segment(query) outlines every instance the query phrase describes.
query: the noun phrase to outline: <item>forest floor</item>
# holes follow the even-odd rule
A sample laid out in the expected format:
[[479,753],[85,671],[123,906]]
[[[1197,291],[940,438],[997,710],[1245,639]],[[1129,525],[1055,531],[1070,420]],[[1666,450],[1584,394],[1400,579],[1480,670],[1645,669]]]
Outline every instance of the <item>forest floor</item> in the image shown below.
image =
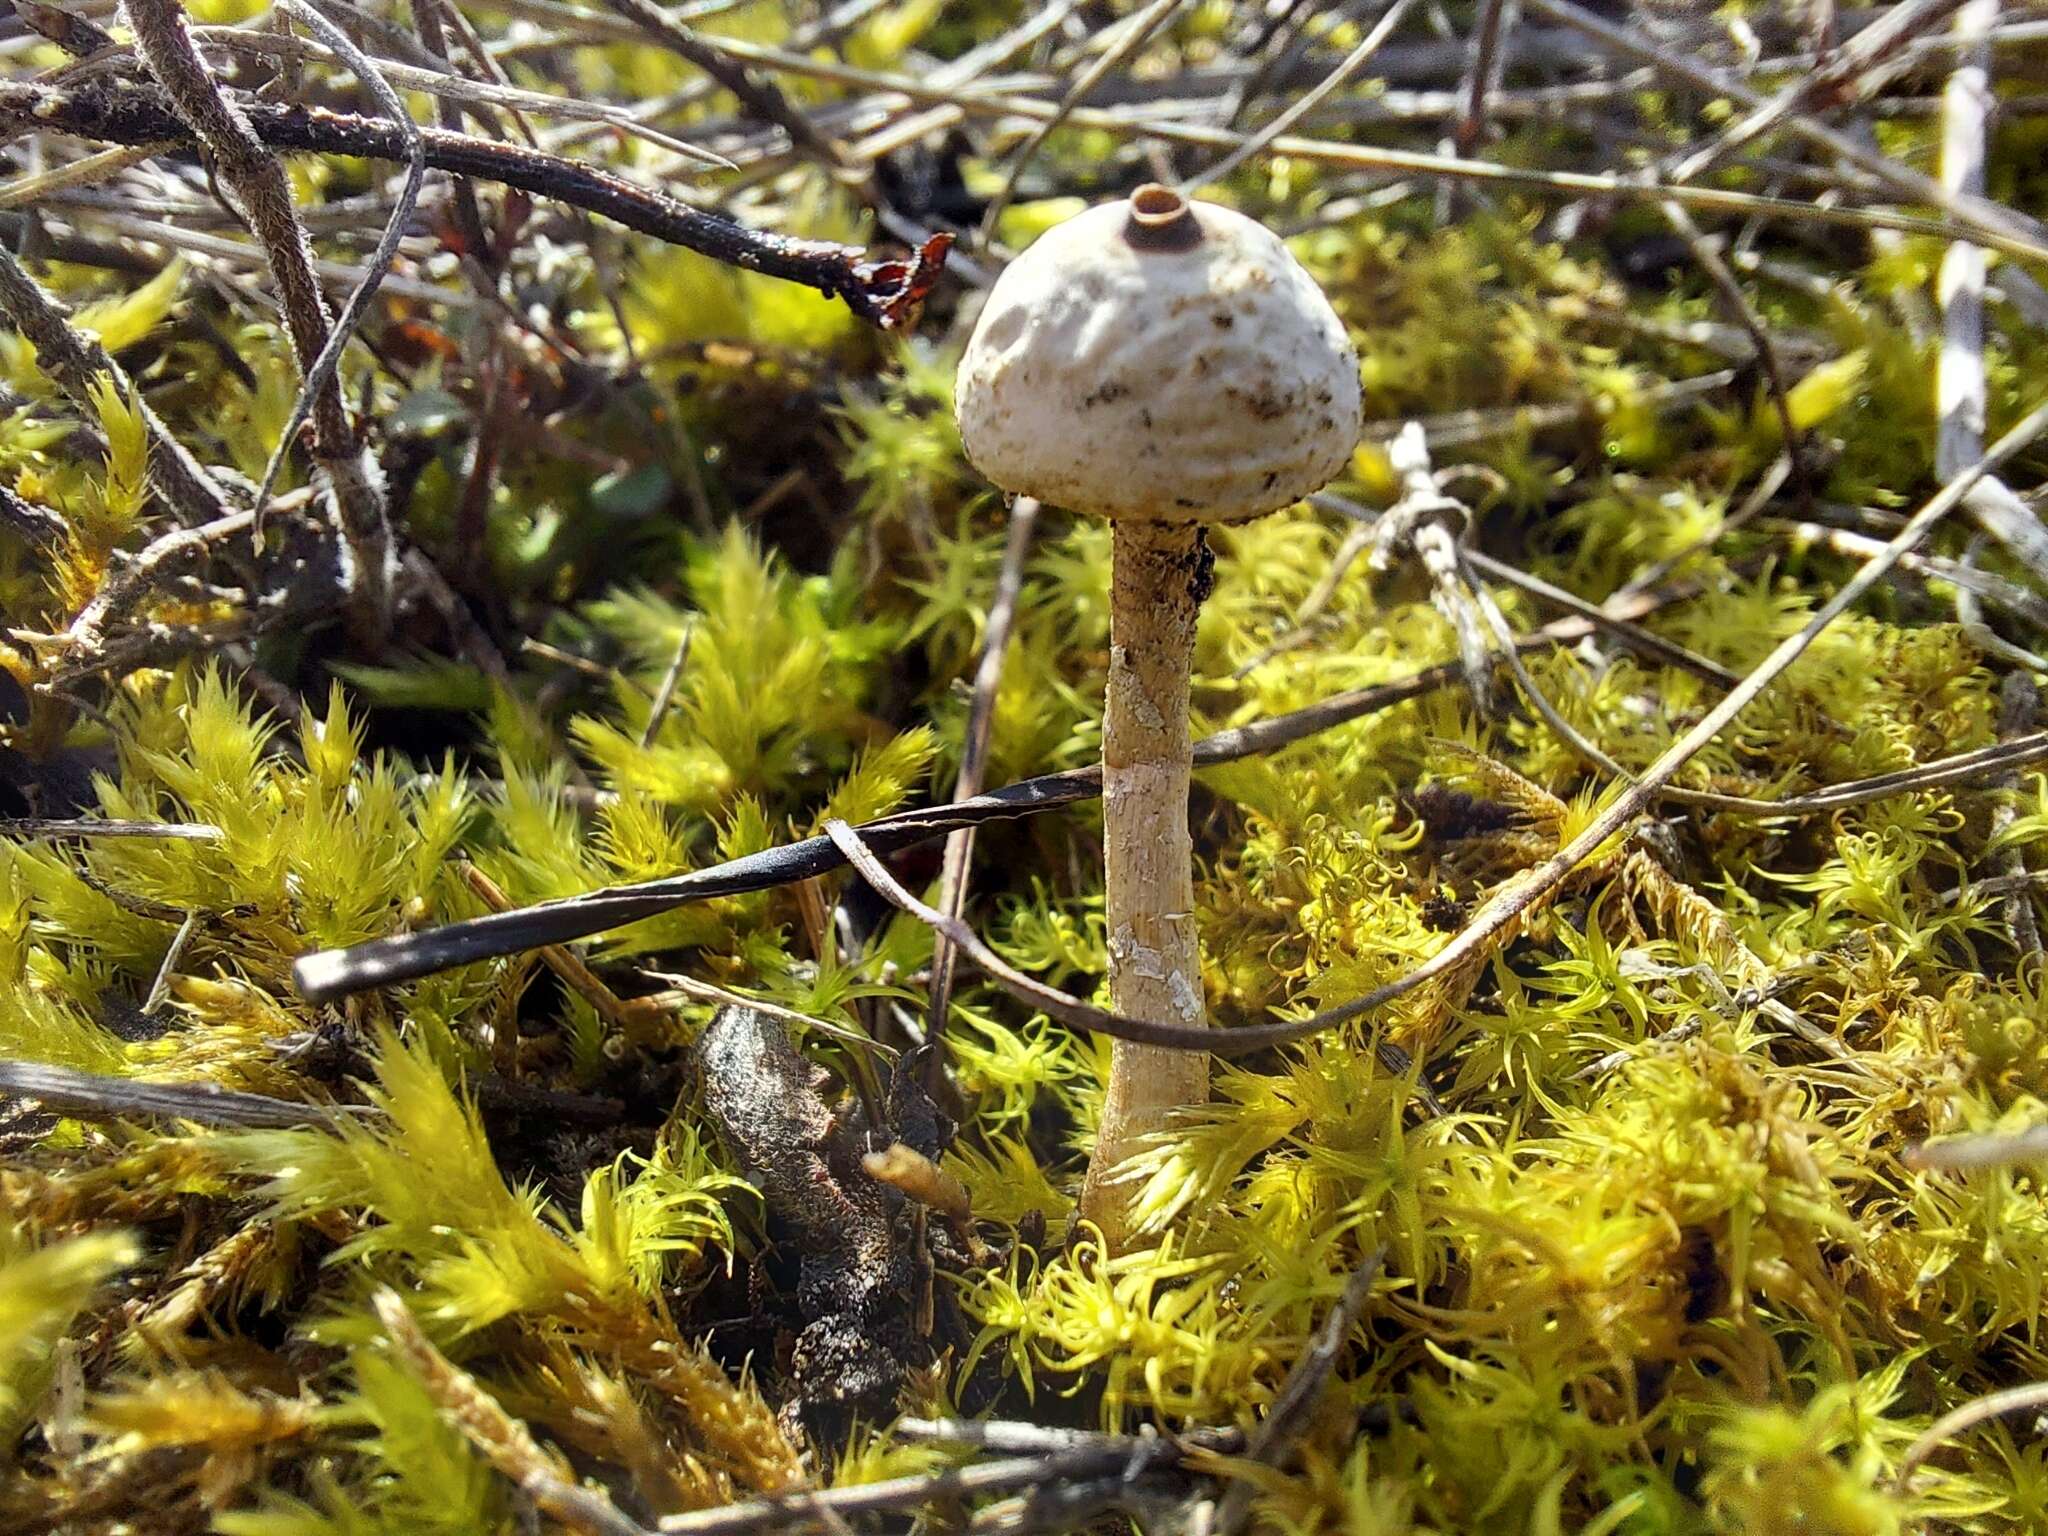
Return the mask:
[[[1284,1],[480,0],[15,0],[0,48],[0,1534],[220,1531],[228,1536],[956,1530],[1890,1536],[2048,1531],[2048,1201],[2048,719],[2048,10],[2000,0],[1919,0],[1873,9],[1518,0],[1324,7]],[[1135,1235],[1119,1247],[1074,1215],[1110,1062],[1099,761],[1110,608],[1110,527],[995,490],[962,456],[953,369],[994,277],[1047,228],[1151,180],[1236,208],[1286,236],[1358,348],[1365,432],[1326,493],[1208,536],[1216,567],[1195,640],[1194,920],[1216,1040],[1210,1091],[1124,1168]]]

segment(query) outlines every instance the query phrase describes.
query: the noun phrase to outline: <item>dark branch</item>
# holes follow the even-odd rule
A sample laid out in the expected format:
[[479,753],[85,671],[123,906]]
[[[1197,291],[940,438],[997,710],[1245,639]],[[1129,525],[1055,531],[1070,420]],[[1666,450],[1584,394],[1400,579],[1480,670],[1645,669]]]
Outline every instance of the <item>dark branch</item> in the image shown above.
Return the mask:
[[366,636],[375,638],[385,626],[391,605],[391,536],[378,469],[351,421],[336,377],[322,377],[320,360],[335,326],[315,271],[310,240],[297,214],[286,168],[251,126],[241,104],[217,82],[196,48],[181,0],[122,0],[122,13],[134,31],[136,49],[162,87],[167,110],[209,154],[263,248],[309,399],[315,436],[314,453],[332,489],[337,523],[352,555],[352,588]]
[[331,1125],[348,1110],[225,1090],[211,1084],[171,1084],[149,1083],[26,1061],[0,1061],[0,1095],[35,1099],[57,1113],[84,1119],[144,1118],[182,1120],[225,1128],[270,1129]]
[[28,501],[7,487],[0,485],[0,524],[31,545],[42,548],[60,543],[68,533],[62,517],[50,509]]
[[[908,259],[873,261],[861,248],[759,232],[605,171],[533,149],[422,126],[419,132],[430,168],[512,187],[600,215],[629,228],[726,263],[803,285],[844,300],[859,316],[887,329],[910,323],[938,276],[952,237],[938,233]],[[50,131],[112,144],[191,143],[192,135],[156,87],[97,82],[76,88],[0,82],[0,127],[16,132]],[[270,149],[402,162],[407,156],[405,133],[388,121],[301,107],[242,101],[240,109],[257,138]]]
[[37,0],[13,0],[13,10],[29,29],[53,43],[73,58],[82,59],[119,46],[114,37],[91,21],[56,6],[44,4]]

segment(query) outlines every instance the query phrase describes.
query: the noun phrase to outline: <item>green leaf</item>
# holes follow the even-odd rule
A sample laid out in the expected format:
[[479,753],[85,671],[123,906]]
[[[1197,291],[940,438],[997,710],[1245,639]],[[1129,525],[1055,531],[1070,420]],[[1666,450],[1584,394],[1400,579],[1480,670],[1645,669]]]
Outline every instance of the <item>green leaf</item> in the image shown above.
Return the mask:
[[1807,431],[1831,419],[1853,402],[1864,383],[1868,358],[1867,350],[1860,349],[1817,366],[1787,391],[1787,406],[1795,427],[1801,431]]
[[184,264],[175,260],[153,279],[129,292],[81,307],[72,320],[77,327],[95,335],[108,352],[116,355],[150,336],[168,319],[183,280]]
[[104,1281],[140,1259],[140,1247],[133,1237],[119,1232],[96,1233],[35,1248],[18,1233],[0,1229],[0,1427],[10,1428],[42,1389],[42,1377],[52,1350],[73,1319]]
[[377,666],[361,663],[335,662],[330,669],[353,686],[368,704],[381,707],[464,712],[486,711],[492,702],[492,682],[484,673],[469,664],[433,656],[422,656],[404,666]]

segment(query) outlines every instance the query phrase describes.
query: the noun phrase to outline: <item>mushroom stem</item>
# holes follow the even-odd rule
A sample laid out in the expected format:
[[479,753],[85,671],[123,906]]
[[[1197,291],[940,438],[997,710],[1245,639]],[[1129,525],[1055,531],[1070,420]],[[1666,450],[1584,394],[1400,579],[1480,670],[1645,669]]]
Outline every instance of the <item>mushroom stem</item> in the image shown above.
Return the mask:
[[[1200,525],[1123,518],[1112,523],[1111,652],[1103,731],[1106,904],[1113,1007],[1128,1016],[1186,1025],[1206,1023],[1197,934],[1193,917],[1192,850],[1188,814],[1191,756],[1189,721],[1190,673],[1198,610],[1209,585],[1210,558]],[[1126,1246],[1132,1188],[1115,1180],[1137,1139],[1164,1127],[1175,1110],[1207,1102],[1209,1061],[1204,1053],[1116,1042],[1097,1142],[1081,1198],[1081,1214],[1101,1228],[1112,1252]]]

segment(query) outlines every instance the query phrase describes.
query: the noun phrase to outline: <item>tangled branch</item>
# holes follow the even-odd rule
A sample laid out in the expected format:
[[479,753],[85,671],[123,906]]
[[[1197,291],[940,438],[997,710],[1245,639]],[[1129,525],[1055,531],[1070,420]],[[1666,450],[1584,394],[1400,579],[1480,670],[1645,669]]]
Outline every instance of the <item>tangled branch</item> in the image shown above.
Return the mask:
[[[939,276],[953,237],[935,233],[906,258],[877,260],[858,247],[764,233],[608,172],[543,151],[423,126],[417,130],[429,168],[514,188],[599,215],[638,232],[744,269],[790,281],[843,300],[856,315],[885,329],[910,324]],[[76,87],[0,82],[0,128],[16,132],[58,132],[107,144],[194,143],[194,136],[160,88],[98,81]],[[239,105],[259,143],[276,151],[345,155],[402,164],[409,156],[406,130],[389,121],[299,106],[247,101]]]

